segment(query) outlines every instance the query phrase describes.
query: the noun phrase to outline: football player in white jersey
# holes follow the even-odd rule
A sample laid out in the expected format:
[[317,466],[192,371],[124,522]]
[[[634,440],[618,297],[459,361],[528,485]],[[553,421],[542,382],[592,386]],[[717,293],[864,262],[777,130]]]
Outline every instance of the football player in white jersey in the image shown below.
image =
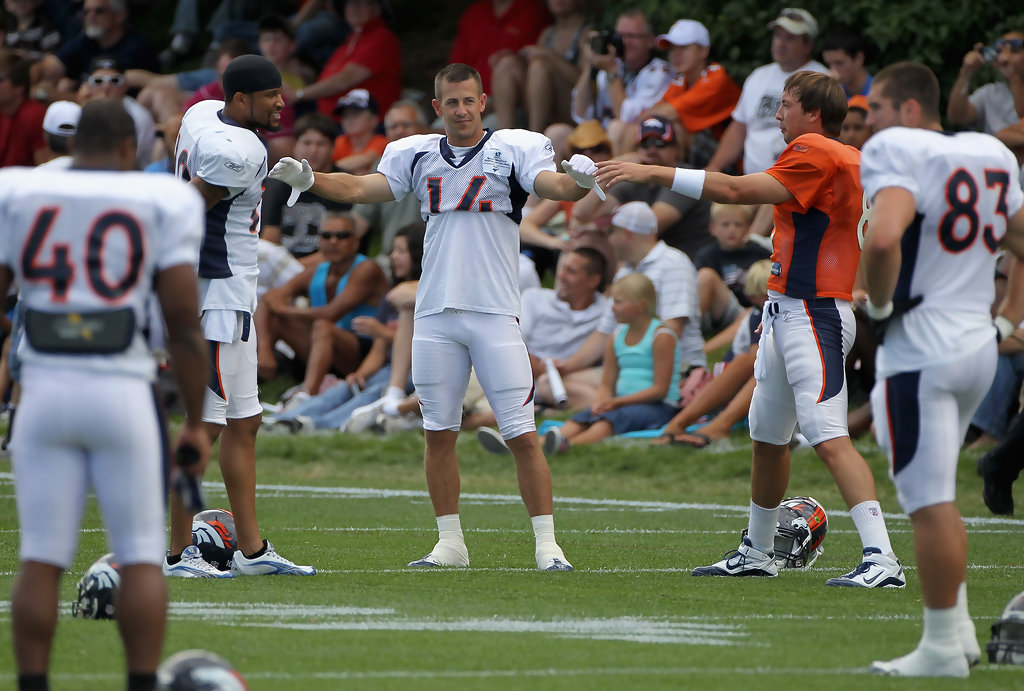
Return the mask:
[[1000,245],[1024,260],[1024,201],[1015,157],[992,136],[971,132],[943,134],[939,118],[939,84],[930,70],[919,63],[892,64],[876,74],[868,96],[868,124],[876,130],[862,150],[861,178],[872,209],[861,261],[868,288],[867,313],[883,331],[877,355],[877,379],[871,397],[879,443],[887,453],[901,505],[911,518],[924,610],[923,636],[917,648],[908,655],[872,665],[875,672],[900,676],[965,676],[980,655],[975,629],[968,613],[966,594],[967,534],[954,501],[958,452],[972,415],[994,379],[998,333],[1005,337],[1024,316],[1024,290],[1014,279],[994,327],[989,310],[995,298],[993,275]]
[[185,113],[175,147],[176,174],[200,191],[207,210],[199,262],[201,324],[210,349],[211,369],[202,421],[212,444],[220,436],[219,459],[239,541],[230,570],[222,571],[205,561],[191,543],[191,516],[177,496],[171,495],[171,546],[163,566],[168,576],[228,578],[238,573],[246,575],[275,574],[314,575],[314,567],[297,565],[276,553],[273,545],[261,537],[255,509],[255,441],[263,410],[258,400],[256,368],[256,333],[251,319],[257,304],[258,248],[262,194],[268,169],[266,144],[255,128],[278,130],[283,103],[280,72],[267,58],[247,54],[231,61],[221,77],[226,101],[202,101]]
[[[119,101],[97,100],[83,106],[71,170],[7,168],[0,173],[0,296],[16,278],[26,309],[26,332],[21,354],[23,391],[12,459],[20,530],[20,570],[13,590],[11,611],[19,689],[46,689],[50,649],[57,624],[59,576],[72,565],[77,546],[79,525],[90,488],[95,492],[121,576],[117,619],[124,645],[129,689],[153,689],[163,643],[167,590],[160,568],[165,547],[165,493],[167,466],[154,388],[156,365],[143,334],[147,319],[147,301],[156,294],[170,335],[167,341],[189,419],[178,440],[179,454],[187,448],[198,460],[185,471],[197,477],[205,466],[210,445],[199,423],[207,365],[206,348],[197,316],[197,285],[194,268],[203,220],[200,195],[179,181],[135,173],[135,125]],[[87,398],[69,395],[69,391],[87,392]]]
[[503,437],[514,455],[521,494],[532,521],[536,539],[535,561],[540,570],[568,571],[572,569],[554,537],[550,472],[536,433],[533,410],[533,381],[529,358],[518,327],[519,295],[517,276],[521,209],[529,194],[553,200],[579,200],[594,186],[595,163],[581,154],[562,164],[569,174],[555,172],[551,143],[543,135],[521,130],[486,131],[480,121],[487,102],[476,69],[456,62],[442,69],[435,77],[434,111],[444,120],[446,135],[414,135],[389,144],[374,175],[314,174],[307,163],[284,158],[270,174],[302,191],[311,187],[320,197],[363,203],[391,201],[413,193],[419,198],[426,228],[422,275],[417,296],[412,357],[412,376],[421,403],[426,444],[425,465],[427,483],[438,525],[439,541],[428,555],[409,564],[414,567],[469,566],[469,558],[458,513],[460,482],[455,445],[461,421],[461,404],[473,366],[495,414]]

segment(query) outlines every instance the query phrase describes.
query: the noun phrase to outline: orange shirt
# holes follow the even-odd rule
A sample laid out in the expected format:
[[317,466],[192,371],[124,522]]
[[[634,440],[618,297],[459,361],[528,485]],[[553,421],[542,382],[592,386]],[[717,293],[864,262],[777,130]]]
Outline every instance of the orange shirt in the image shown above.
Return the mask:
[[805,134],[794,139],[780,156],[775,164],[765,172],[781,182],[794,198],[774,207],[773,265],[767,288],[797,299],[828,297],[850,300],[860,255],[857,230],[862,211],[863,193],[859,177],[860,151],[819,134]]
[[[739,99],[740,89],[719,64],[713,62],[704,69],[695,84],[687,85],[684,79],[672,81],[661,98],[676,110],[683,125],[689,132],[699,132],[715,126],[729,118]],[[716,138],[721,136],[721,132],[716,132]]]
[[373,135],[366,147],[358,151],[354,151],[351,141],[347,135],[342,134],[336,138],[332,161],[336,161],[335,162],[354,154],[372,151],[376,152],[378,156],[382,155],[389,141],[386,136],[377,134]]

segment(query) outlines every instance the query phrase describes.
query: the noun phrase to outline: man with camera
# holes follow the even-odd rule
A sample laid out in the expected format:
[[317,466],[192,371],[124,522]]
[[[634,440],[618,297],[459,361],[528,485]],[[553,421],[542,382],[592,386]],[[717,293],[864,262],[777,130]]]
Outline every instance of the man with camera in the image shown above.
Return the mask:
[[[953,85],[947,108],[947,117],[952,123],[970,126],[981,126],[984,133],[993,134],[1009,126],[1019,124],[1021,108],[1015,107],[1015,102],[1024,105],[1024,33],[1017,31],[1009,31],[989,46],[978,43],[965,55],[957,78]],[[969,89],[972,78],[987,63],[991,63],[1005,80],[985,84],[970,94]]]
[[583,43],[580,59],[581,72],[572,93],[572,116],[577,123],[598,118],[609,133],[616,154],[622,153],[620,143],[632,137],[622,137],[628,126],[660,99],[671,79],[671,74],[666,61],[653,56],[655,36],[644,14],[639,9],[631,9],[619,14],[613,31],[592,32]]

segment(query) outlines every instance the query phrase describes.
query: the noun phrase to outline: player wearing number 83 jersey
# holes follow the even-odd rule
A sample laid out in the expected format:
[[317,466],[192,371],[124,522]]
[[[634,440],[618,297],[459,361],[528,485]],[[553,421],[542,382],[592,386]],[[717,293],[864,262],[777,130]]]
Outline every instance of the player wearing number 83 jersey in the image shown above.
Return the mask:
[[995,338],[989,309],[995,299],[994,276],[997,249],[1006,231],[1007,221],[1024,203],[1015,157],[992,136],[971,132],[951,134],[918,128],[890,127],[872,136],[864,147],[860,174],[869,200],[882,189],[895,186],[910,191],[916,201],[916,215],[901,240],[902,258],[893,303],[923,297],[922,303],[888,326],[883,347],[878,351],[876,367],[881,378],[895,372],[918,370],[927,365],[941,364],[978,350]]

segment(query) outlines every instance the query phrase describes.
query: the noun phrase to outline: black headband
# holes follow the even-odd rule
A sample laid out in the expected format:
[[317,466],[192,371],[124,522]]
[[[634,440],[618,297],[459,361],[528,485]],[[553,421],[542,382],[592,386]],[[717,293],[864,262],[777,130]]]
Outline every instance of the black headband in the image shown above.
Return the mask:
[[282,87],[282,79],[278,68],[269,60],[264,57],[250,54],[237,57],[232,60],[224,71],[222,78],[222,84],[226,101],[231,101],[234,95],[239,92],[249,94]]

